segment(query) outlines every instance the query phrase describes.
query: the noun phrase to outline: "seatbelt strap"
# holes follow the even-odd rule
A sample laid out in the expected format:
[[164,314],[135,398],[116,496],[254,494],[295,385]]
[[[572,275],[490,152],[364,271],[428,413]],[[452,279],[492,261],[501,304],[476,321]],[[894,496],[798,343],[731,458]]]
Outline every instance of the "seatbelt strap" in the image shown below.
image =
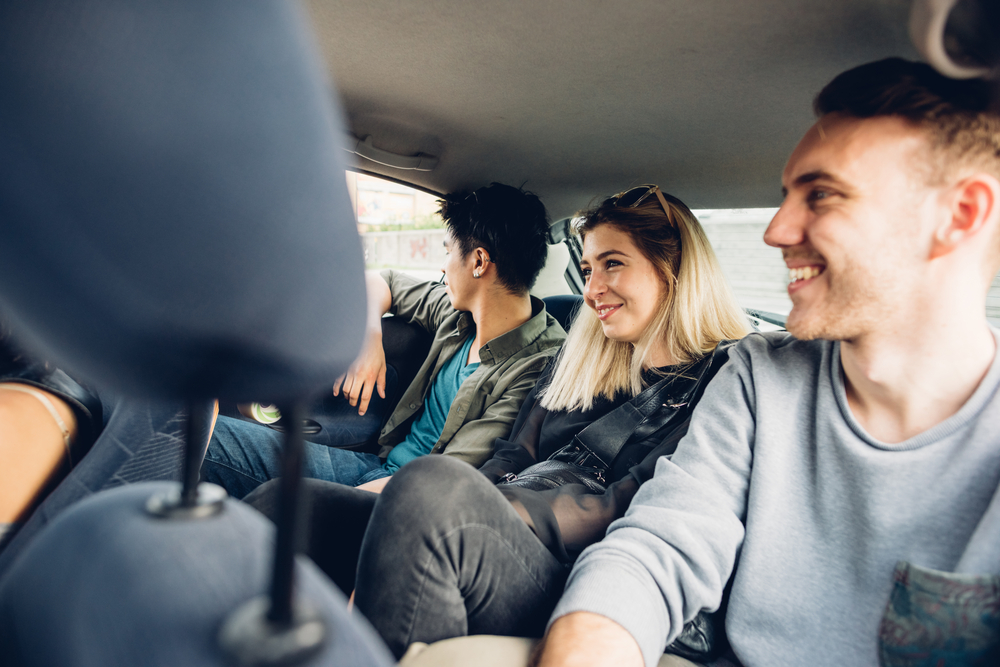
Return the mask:
[[713,361],[719,347],[691,368],[695,376],[673,375],[657,382],[626,403],[593,422],[574,437],[573,442],[591,452],[609,468],[622,448],[629,440],[640,424],[661,409],[672,410],[676,413],[683,412],[694,392],[702,382],[707,370],[713,366]]

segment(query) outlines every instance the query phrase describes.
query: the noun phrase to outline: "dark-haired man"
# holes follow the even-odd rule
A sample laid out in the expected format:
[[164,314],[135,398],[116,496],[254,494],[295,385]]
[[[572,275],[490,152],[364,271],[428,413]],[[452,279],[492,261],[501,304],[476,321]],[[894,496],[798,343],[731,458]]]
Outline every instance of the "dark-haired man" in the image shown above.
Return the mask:
[[[784,202],[765,233],[765,242],[781,249],[790,273],[788,334],[751,335],[737,345],[695,412],[690,429],[671,461],[664,460],[605,539],[579,557],[551,622],[540,665],[558,665],[655,664],[683,626],[701,610],[717,608],[732,575],[726,625],[734,662],[755,666],[997,664],[1000,646],[1000,366],[996,352],[998,335],[983,315],[986,292],[1000,265],[1000,115],[990,108],[990,91],[983,81],[949,81],[925,65],[891,59],[855,68],[835,78],[816,98],[817,122],[799,143],[783,171]],[[671,656],[667,664],[691,664]]]
[[[380,455],[356,452],[306,442],[305,476],[379,492],[393,472],[409,461],[432,452],[452,456],[478,467],[491,456],[494,439],[507,435],[523,401],[551,356],[556,353],[566,333],[529,290],[546,261],[547,216],[543,204],[534,194],[496,182],[469,194],[450,196],[442,202],[441,213],[446,225],[444,283],[422,282],[392,270],[367,275],[369,308],[368,337],[363,353],[337,387],[363,415],[374,391],[384,396],[386,364],[381,337],[381,317],[388,312],[433,334],[430,352],[386,424],[379,439]],[[202,471],[203,479],[223,485],[233,495],[241,498],[263,482],[280,475],[281,436],[269,429],[243,421],[219,417]]]

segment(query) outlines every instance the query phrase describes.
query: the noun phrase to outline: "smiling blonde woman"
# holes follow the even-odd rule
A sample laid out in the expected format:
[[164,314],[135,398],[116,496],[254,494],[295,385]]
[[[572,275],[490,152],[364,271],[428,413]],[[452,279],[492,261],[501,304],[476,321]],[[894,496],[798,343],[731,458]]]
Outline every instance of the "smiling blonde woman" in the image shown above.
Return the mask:
[[[701,225],[683,201],[661,192],[657,186],[639,186],[609,198],[583,215],[576,230],[584,242],[583,272],[588,283],[583,297],[589,308],[581,308],[572,326],[555,372],[541,402],[547,410],[590,409],[596,397],[611,398],[622,391],[637,395],[641,390],[643,369],[697,362],[723,340],[740,338],[748,332],[747,321],[730,288]],[[650,266],[658,277],[662,298],[650,302],[647,294],[638,294],[618,311],[601,317],[595,307],[596,299],[614,306],[615,289],[613,284],[624,273],[630,273],[639,262]],[[629,308],[644,298],[655,311],[633,336],[617,337],[608,334]],[[587,260],[588,243],[593,246],[596,240],[603,243],[591,262]],[[611,242],[629,244],[635,250],[626,258]],[[602,293],[611,280],[609,296]]]

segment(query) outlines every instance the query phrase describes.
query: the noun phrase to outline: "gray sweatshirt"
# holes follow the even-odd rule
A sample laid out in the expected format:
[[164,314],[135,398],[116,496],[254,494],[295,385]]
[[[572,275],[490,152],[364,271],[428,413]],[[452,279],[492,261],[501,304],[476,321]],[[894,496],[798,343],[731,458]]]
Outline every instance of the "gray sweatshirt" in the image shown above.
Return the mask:
[[606,539],[582,552],[552,619],[576,611],[593,611],[617,621],[637,639],[647,665],[652,666],[687,621],[702,609],[717,610],[725,584],[737,563],[725,627],[735,654],[746,667],[877,665],[877,630],[891,590],[893,566],[900,560],[944,571],[1000,574],[1000,354],[969,401],[951,418],[900,444],[884,444],[867,435],[848,410],[837,342],[797,340],[785,334],[753,334],[737,345],[695,411],[691,427],[671,461],[659,460],[654,477],[641,487],[626,515],[610,526]]

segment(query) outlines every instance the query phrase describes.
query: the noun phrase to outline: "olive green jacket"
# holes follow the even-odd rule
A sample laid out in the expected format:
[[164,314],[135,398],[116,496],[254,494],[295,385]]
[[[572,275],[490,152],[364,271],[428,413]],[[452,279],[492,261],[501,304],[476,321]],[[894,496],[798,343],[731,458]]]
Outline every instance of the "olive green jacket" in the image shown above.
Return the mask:
[[[453,456],[478,467],[492,456],[494,439],[508,435],[522,403],[550,358],[556,354],[567,335],[555,318],[547,313],[543,302],[532,296],[532,316],[526,323],[488,342],[479,349],[480,365],[461,385],[451,407],[441,434],[431,452]],[[427,357],[380,434],[380,456],[385,459],[393,447],[405,438],[438,372],[476,329],[470,313],[454,310],[441,283],[422,282],[404,274],[388,270],[380,273],[388,284],[392,295],[391,313],[405,321],[418,325],[433,334],[433,340]]]

